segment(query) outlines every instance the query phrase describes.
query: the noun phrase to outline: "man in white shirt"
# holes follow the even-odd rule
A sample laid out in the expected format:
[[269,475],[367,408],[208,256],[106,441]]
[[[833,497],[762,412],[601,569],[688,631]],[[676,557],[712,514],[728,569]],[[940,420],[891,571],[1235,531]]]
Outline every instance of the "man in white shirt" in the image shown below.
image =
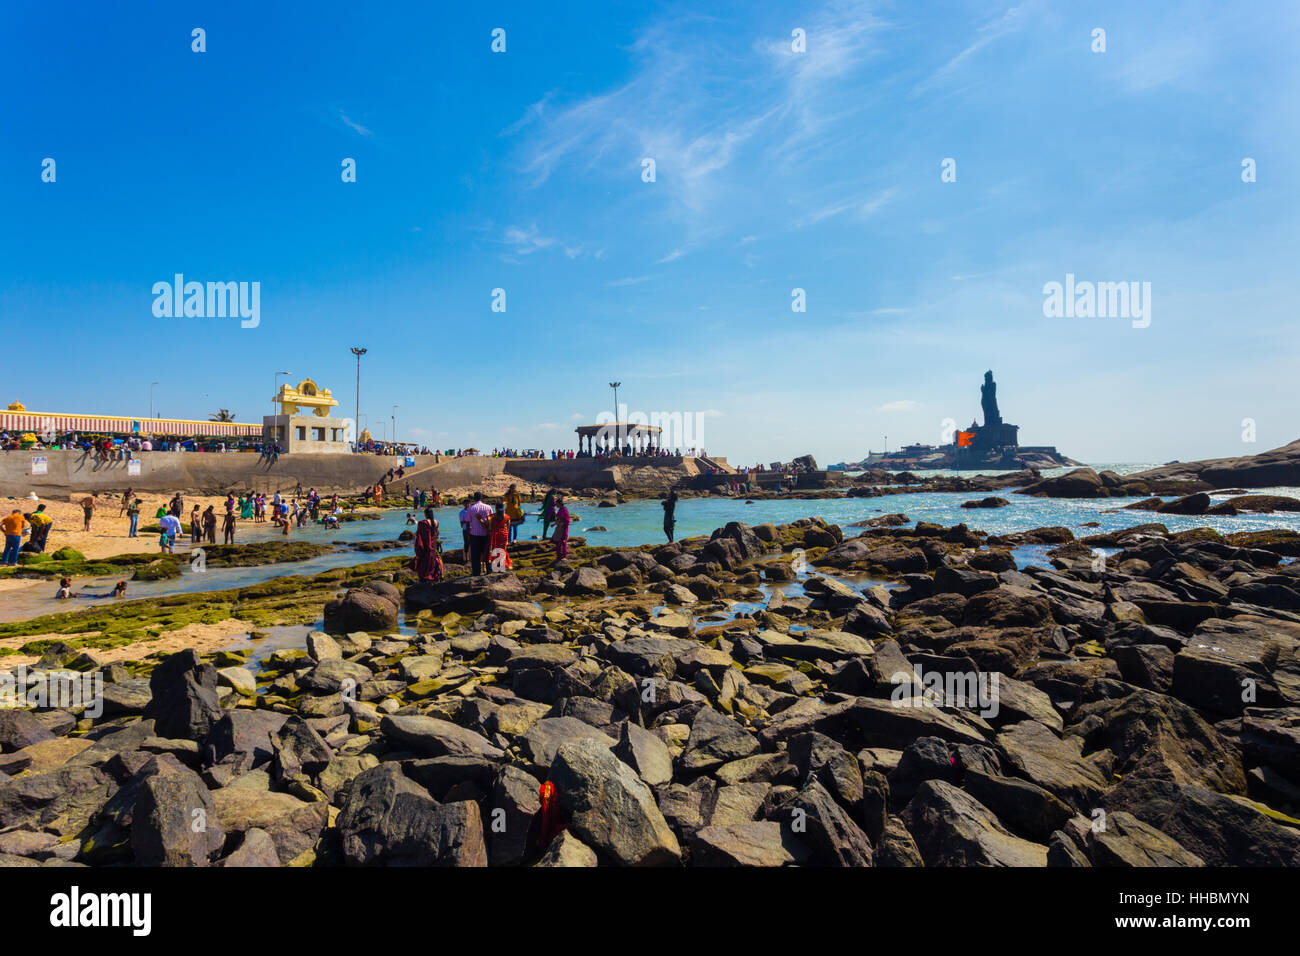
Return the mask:
[[475,492],[473,502],[465,509],[467,534],[469,542],[469,552],[473,575],[482,573],[489,535],[489,524],[492,514],[492,508],[485,503],[481,492]]

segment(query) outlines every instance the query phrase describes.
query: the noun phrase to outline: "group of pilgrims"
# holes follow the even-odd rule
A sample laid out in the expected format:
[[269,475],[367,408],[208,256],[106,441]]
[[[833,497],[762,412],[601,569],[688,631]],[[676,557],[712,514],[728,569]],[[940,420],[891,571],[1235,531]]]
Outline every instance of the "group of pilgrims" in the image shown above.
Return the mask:
[[[542,525],[541,539],[551,541],[557,563],[568,557],[569,530],[573,519],[560,492],[553,488],[545,494],[538,512],[526,513],[523,509],[523,497],[515,484],[511,484],[502,499],[493,505],[487,503],[482,492],[476,492],[457,517],[462,531],[463,559],[477,576],[485,571],[504,571],[513,567],[509,551],[510,544],[518,539],[519,529],[527,517],[537,517]],[[416,573],[421,581],[441,581],[443,574],[443,566],[439,524],[432,506],[424,508],[424,517],[417,524],[414,541]]]
[[[291,527],[302,527],[310,521],[337,530],[342,512],[336,493],[326,501],[313,489],[308,490],[301,504],[296,495],[292,498],[284,497],[277,491],[269,497],[264,493],[227,494],[221,524],[224,544],[234,544],[237,520],[248,520],[258,523],[270,522],[288,536]],[[178,491],[166,506],[160,506],[156,514],[160,529],[159,545],[164,553],[174,553],[175,539],[181,531],[180,521],[184,506],[183,496]],[[217,543],[216,532],[218,520],[215,504],[203,510],[195,503],[189,515],[191,544]],[[139,510],[139,500],[129,488],[123,498],[123,510],[132,517],[132,537],[135,530],[135,520]]]

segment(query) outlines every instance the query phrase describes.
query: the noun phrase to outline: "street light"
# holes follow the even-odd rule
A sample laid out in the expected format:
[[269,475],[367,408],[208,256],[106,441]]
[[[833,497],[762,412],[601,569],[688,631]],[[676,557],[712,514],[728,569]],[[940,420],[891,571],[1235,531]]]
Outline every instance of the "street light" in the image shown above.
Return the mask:
[[396,442],[395,412],[400,405],[395,403],[392,407],[393,410],[391,416],[392,426],[391,433],[393,442]]
[[[150,386],[150,419],[154,419],[154,389],[159,382],[152,382]],[[151,425],[149,433],[151,435],[154,433]]]
[[622,445],[622,440],[620,435],[619,420],[619,409],[617,397],[617,389],[621,386],[622,382],[610,382],[609,385],[614,391],[614,412],[615,434],[615,449],[621,449]]
[[353,347],[349,350],[356,356],[357,362],[356,395],[355,417],[358,422],[360,421],[359,404],[359,390],[360,362],[361,356],[367,352],[366,348]]
[[[277,371],[273,377],[273,396],[272,400],[273,406],[273,413],[274,415],[274,410],[277,399],[276,394],[278,390],[278,375],[289,375],[290,373],[286,371]],[[282,403],[281,405],[281,411],[282,409]]]

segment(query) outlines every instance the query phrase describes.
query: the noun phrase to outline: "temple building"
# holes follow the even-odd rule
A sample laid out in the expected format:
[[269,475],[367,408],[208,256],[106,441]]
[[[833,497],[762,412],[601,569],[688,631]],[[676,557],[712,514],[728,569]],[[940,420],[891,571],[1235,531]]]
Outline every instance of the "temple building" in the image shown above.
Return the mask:
[[578,426],[575,430],[578,437],[578,454],[583,457],[611,454],[616,448],[623,457],[633,457],[658,451],[661,427],[625,422],[610,422],[602,424]]
[[346,420],[331,417],[331,411],[339,402],[332,397],[330,389],[320,389],[314,381],[308,378],[303,380],[294,388],[286,382],[272,399],[280,405],[280,414],[263,416],[263,434],[266,442],[278,442],[282,453],[308,453],[345,452],[349,450]]

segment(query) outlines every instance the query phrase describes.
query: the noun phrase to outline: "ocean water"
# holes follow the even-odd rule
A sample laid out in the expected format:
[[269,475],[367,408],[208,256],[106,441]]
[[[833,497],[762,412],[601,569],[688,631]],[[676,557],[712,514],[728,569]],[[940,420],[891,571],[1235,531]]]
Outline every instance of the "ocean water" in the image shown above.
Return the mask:
[[[910,493],[871,498],[753,500],[710,497],[681,499],[677,504],[675,538],[707,534],[731,521],[780,524],[813,515],[842,526],[849,537],[860,532],[852,524],[888,513],[904,513],[912,524],[921,521],[950,525],[963,522],[972,528],[1000,535],[1047,526],[1065,526],[1078,537],[1158,521],[1173,531],[1209,526],[1223,533],[1280,528],[1300,531],[1300,513],[1223,516],[1180,516],[1121,510],[1136,498],[1089,500],[1030,498],[1005,490],[995,493],[1012,503],[999,509],[961,509],[962,502],[986,496],[982,493]],[[128,598],[243,587],[288,574],[308,574],[412,552],[404,548],[385,552],[342,551],[299,562],[248,568],[215,568],[195,573],[185,563],[181,578],[156,582],[131,582]],[[665,542],[659,501],[633,501],[614,508],[598,508],[594,502],[572,501],[569,508],[575,518],[570,535],[586,537],[588,544],[621,547]],[[288,540],[343,541],[393,540],[407,526],[405,511],[393,510],[376,520],[345,523],[339,531],[327,531],[315,526],[292,530]],[[42,581],[30,592],[8,592],[0,603],[0,621],[21,619],[86,605],[53,601],[56,584]],[[436,510],[444,550],[461,548],[457,506]],[[267,525],[241,525],[239,541],[283,539]],[[519,531],[523,541],[540,535],[541,523],[529,516]],[[1271,488],[1252,491],[1300,497],[1300,488]],[[75,586],[104,589],[112,580],[82,580]],[[1045,563],[1037,551],[1019,549],[1016,557]],[[1140,471],[1148,465],[1109,466]],[[525,503],[525,510],[538,508],[538,503]],[[1211,495],[1217,501],[1232,496]],[[589,530],[598,525],[607,531]]]

